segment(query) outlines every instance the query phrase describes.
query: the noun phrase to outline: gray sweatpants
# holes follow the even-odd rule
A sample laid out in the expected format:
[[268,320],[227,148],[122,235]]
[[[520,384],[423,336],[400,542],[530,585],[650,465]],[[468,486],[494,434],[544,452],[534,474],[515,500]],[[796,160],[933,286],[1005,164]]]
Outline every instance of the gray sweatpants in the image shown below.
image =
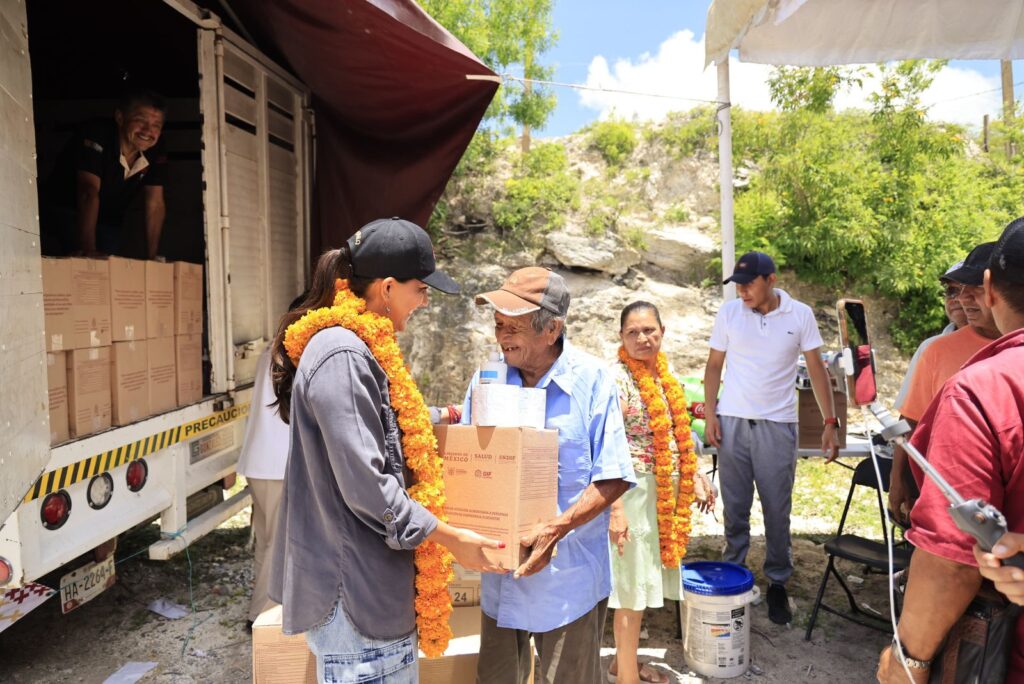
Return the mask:
[[755,484],[761,502],[765,526],[766,550],[764,572],[769,581],[784,584],[793,572],[790,532],[790,520],[797,451],[797,424],[720,416],[722,438],[718,462],[725,518],[726,547],[722,560],[741,564],[745,563],[750,543],[750,516]]

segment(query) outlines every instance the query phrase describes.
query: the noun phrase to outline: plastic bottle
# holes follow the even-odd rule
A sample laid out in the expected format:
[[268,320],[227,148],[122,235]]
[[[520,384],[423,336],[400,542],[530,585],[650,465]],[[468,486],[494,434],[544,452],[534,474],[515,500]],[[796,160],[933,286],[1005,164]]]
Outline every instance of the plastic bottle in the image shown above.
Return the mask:
[[479,384],[507,384],[507,365],[501,360],[498,351],[494,350],[489,353],[488,361],[483,364],[479,373]]

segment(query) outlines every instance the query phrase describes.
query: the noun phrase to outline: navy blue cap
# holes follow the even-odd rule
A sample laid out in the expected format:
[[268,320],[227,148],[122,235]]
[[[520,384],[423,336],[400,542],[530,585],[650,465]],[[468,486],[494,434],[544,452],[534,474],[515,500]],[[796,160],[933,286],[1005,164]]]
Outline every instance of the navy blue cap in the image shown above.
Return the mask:
[[723,285],[732,282],[743,284],[749,283],[760,276],[766,276],[776,272],[776,267],[772,258],[767,254],[756,251],[751,251],[741,256],[736,263],[732,276],[724,280]]
[[967,256],[960,267],[943,275],[946,279],[971,286],[980,286],[983,282],[984,271],[989,268],[989,263],[996,244],[995,242],[986,242],[976,246]]
[[991,256],[990,264],[993,280],[1000,282],[1010,282],[1016,284],[1024,284],[1024,218],[1018,218],[1007,226],[998,240]]
[[371,279],[393,277],[401,281],[417,279],[442,292],[456,295],[461,289],[446,273],[437,269],[431,240],[426,232],[416,224],[396,217],[388,219],[379,219],[361,227],[347,242],[351,257],[353,273],[356,277]]
[[682,582],[683,590],[690,593],[707,596],[730,596],[744,593],[752,589],[754,582],[754,577],[748,569],[740,565],[726,562],[701,561],[685,564],[682,568]]

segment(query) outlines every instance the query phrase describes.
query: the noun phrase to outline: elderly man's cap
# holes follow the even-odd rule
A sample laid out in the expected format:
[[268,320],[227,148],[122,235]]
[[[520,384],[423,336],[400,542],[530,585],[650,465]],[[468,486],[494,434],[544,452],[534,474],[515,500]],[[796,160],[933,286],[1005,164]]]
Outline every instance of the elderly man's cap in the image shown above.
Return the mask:
[[993,277],[1002,282],[1010,282],[1016,284],[1024,284],[1024,218],[1018,218],[1009,224],[1004,230],[996,244],[992,254],[989,267],[993,273]]
[[766,276],[776,272],[775,263],[769,255],[756,251],[751,251],[741,256],[737,261],[732,275],[723,281],[723,285],[731,282],[746,284],[751,282],[760,276]]
[[564,279],[558,274],[541,267],[527,267],[511,273],[499,289],[477,295],[475,299],[477,304],[490,304],[500,313],[511,316],[524,315],[538,310],[542,308],[562,318],[566,317],[569,309],[570,295]]
[[369,279],[393,277],[401,281],[417,279],[442,292],[456,295],[461,289],[446,273],[437,269],[432,244],[427,233],[416,224],[396,217],[388,219],[378,219],[364,226],[348,239],[347,243],[350,251],[354,276]]
[[945,274],[946,279],[971,286],[982,286],[984,272],[989,266],[990,259],[995,247],[996,242],[987,242],[977,245],[967,256],[959,268]]
[[942,283],[952,282],[955,280],[950,276],[964,265],[964,260],[960,260],[951,266],[945,271],[943,275],[939,276],[939,281]]

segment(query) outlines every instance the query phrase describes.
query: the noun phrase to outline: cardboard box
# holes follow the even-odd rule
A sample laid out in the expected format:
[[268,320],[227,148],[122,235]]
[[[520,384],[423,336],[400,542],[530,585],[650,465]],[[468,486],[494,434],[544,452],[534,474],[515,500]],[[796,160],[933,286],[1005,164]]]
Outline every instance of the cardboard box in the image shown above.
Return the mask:
[[177,384],[175,342],[174,337],[162,337],[148,340],[148,357],[150,409],[151,414],[161,413],[174,409],[177,405]]
[[147,320],[146,331],[148,339],[170,337],[175,334],[174,275],[174,263],[164,263],[153,261],[147,261],[145,270],[146,274],[146,298]]
[[112,424],[119,426],[140,420],[150,415],[148,343],[145,339],[136,341],[116,342],[112,345],[111,380],[112,394]]
[[252,671],[254,684],[313,684],[317,682],[315,660],[307,645],[304,634],[292,636],[284,635],[281,630],[282,610],[281,606],[274,606],[258,616],[253,625],[252,632]]
[[[820,449],[822,435],[824,428],[820,410],[812,390],[808,389],[800,389],[798,393],[798,448],[809,449]],[[846,434],[847,400],[845,392],[835,390],[833,394],[836,413],[840,420],[840,429],[838,434],[839,448],[846,448]]]
[[182,335],[201,334],[203,330],[202,312],[203,308],[203,269],[202,265],[185,262],[173,262],[174,270],[175,335]]
[[44,324],[46,348],[47,352],[57,352],[71,348],[71,342],[74,330],[74,316],[72,312],[72,292],[71,259],[42,258],[42,279],[44,314]]
[[539,523],[549,520],[557,514],[558,452],[557,431],[544,429],[438,425],[435,430],[443,463],[446,488],[446,509],[450,524],[471,529],[485,536],[505,543],[505,549],[489,549],[484,552],[491,561],[507,569],[515,569],[520,561],[519,539]]
[[453,564],[454,578],[449,585],[449,592],[453,606],[474,606],[480,604],[481,596],[481,573],[477,571],[469,571],[457,563]]
[[50,441],[51,445],[66,441],[69,437],[69,415],[67,385],[67,358],[65,352],[54,352],[46,354],[47,360],[48,396],[50,431]]
[[201,334],[175,336],[176,374],[176,402],[179,407],[199,401],[202,397],[203,390]]
[[70,349],[81,349],[111,345],[111,316],[109,274],[109,265],[107,260],[76,258],[71,258],[72,294],[72,312],[74,319],[74,329]]
[[109,428],[111,424],[111,393],[110,348],[105,347],[86,349],[76,349],[67,353],[67,378],[69,413],[69,433],[72,438],[82,437]]
[[[316,663],[303,635],[287,636],[281,632],[281,606],[276,606],[261,614],[253,624],[253,684],[314,684],[316,680]],[[427,659],[423,653],[419,653],[419,684],[475,684],[480,643],[480,609],[476,607],[460,607],[454,609],[450,620],[453,636],[444,655],[435,659]],[[534,679],[531,672],[530,683]]]
[[114,257],[110,257],[108,261],[110,273],[110,287],[112,342],[122,341],[145,340],[147,336],[146,327],[147,316],[146,299],[146,261]]

